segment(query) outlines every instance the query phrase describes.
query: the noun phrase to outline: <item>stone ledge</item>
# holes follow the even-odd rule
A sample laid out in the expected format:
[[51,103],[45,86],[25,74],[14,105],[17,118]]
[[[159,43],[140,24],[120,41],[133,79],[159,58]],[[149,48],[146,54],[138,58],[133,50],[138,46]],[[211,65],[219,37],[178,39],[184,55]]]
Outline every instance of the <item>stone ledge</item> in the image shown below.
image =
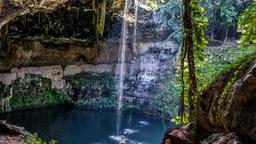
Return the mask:
[[15,80],[18,78],[25,78],[23,77],[27,74],[32,74],[39,75],[45,78],[51,79],[52,83],[52,88],[56,88],[59,89],[64,87],[65,83],[65,81],[63,79],[64,76],[74,75],[79,73],[86,72],[93,72],[97,73],[110,72],[112,71],[112,65],[105,64],[95,65],[85,64],[81,64],[83,65],[71,65],[65,66],[67,67],[63,69],[62,66],[52,66],[32,67],[24,67],[19,69],[17,68],[13,68],[10,73],[4,73],[0,74],[0,82],[1,82],[5,85],[9,85]]

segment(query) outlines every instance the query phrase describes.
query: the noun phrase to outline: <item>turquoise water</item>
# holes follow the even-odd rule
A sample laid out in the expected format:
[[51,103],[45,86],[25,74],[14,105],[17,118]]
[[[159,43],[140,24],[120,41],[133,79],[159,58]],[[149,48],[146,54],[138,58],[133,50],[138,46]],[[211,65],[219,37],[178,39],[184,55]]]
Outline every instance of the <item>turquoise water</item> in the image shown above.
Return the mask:
[[46,108],[29,110],[19,111],[2,115],[0,119],[5,119],[9,122],[16,125],[20,126],[25,127],[25,129],[32,133],[37,132],[39,136],[44,140],[49,140],[53,139],[57,140],[59,144],[159,144],[163,136],[165,128],[175,127],[171,123],[164,121],[160,119],[139,113],[133,112],[123,112],[121,119],[121,125],[119,130],[119,134],[117,134],[116,123],[117,120],[115,111],[94,111],[78,108],[72,108],[56,107],[54,108]]

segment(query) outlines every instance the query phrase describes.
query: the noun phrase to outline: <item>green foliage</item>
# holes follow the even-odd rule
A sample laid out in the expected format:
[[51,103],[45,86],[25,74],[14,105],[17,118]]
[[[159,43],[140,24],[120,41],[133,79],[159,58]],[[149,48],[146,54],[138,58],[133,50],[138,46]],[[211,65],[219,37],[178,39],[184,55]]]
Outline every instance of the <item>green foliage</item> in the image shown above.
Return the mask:
[[97,98],[86,99],[84,100],[82,99],[77,101],[76,104],[76,105],[81,106],[85,106],[89,108],[98,109],[113,109],[117,108],[117,105],[114,99],[112,98],[97,97]]
[[93,0],[93,7],[94,15],[93,20],[96,33],[97,40],[102,37],[103,37],[103,36],[105,25],[106,10],[107,0],[103,0],[99,1]]
[[[209,34],[211,31],[211,38],[216,38],[220,40],[223,40],[224,35],[225,37],[224,41],[225,40],[226,41],[228,36],[228,32],[232,30],[232,33],[235,33],[236,21],[237,16],[240,12],[241,8],[242,9],[245,2],[241,0],[202,0],[202,4],[203,6],[206,10],[205,14],[208,19],[209,23]],[[218,33],[216,36],[216,30],[219,31],[223,31],[222,33]]]
[[25,108],[41,106],[45,106],[55,104],[59,104],[68,102],[72,102],[72,101],[65,92],[64,90],[53,90],[51,87],[51,80],[37,75],[31,75],[25,75],[24,79],[19,78],[12,82],[12,84],[5,88],[4,92],[6,92],[4,97],[9,97],[8,99],[6,98],[5,107],[1,109],[1,111],[6,112],[17,109],[21,108]]
[[[236,16],[237,16],[239,9],[241,8],[242,2],[241,0],[224,0],[226,1],[218,0],[204,0],[205,7],[208,8],[208,12],[207,14],[210,19],[211,19],[210,22],[212,23],[214,22],[213,20],[215,20],[215,22],[220,23],[220,25],[225,26],[234,25],[234,21]],[[213,16],[217,17],[214,19]]]
[[206,49],[205,54],[205,58],[203,67],[202,68],[201,66],[199,71],[202,71],[202,74],[198,81],[199,91],[201,91],[208,87],[211,83],[213,81],[221,74],[226,71],[230,70],[233,67],[240,64],[243,61],[247,61],[244,59],[249,59],[249,60],[253,59],[256,52],[256,50],[254,47],[250,47],[242,48],[234,47],[236,48],[222,48],[224,49],[218,48],[210,48]]
[[[219,99],[218,100],[218,104],[219,108],[218,106],[219,109],[222,103],[223,105],[224,99],[225,101],[226,96],[228,93],[228,91],[231,87],[236,81],[238,77],[238,72],[240,71],[234,71],[236,72],[232,73],[232,77],[231,78],[226,85]],[[242,65],[239,69],[238,67],[238,70],[242,68]]]
[[[118,105],[117,106],[116,99],[113,97],[109,98],[108,96],[108,98],[104,97],[98,97],[96,98],[86,99],[82,99],[78,100],[75,104],[77,106],[81,106],[85,107],[84,106],[90,109],[117,109]],[[133,110],[137,109],[138,111],[139,107],[138,106],[128,103],[123,103],[123,105],[122,109],[125,110]]]
[[[193,36],[193,40],[195,56],[195,60],[196,74],[197,81],[201,81],[199,80],[202,75],[202,71],[200,71],[204,64],[204,55],[205,47],[207,46],[208,42],[205,38],[205,32],[207,29],[208,22],[206,17],[202,15],[206,12],[205,11],[204,9],[200,4],[201,0],[192,0],[191,2],[192,14]],[[187,80],[188,76],[188,75],[186,71],[185,72],[185,77]]]
[[179,99],[179,89],[178,85],[171,84],[172,81],[165,81],[163,84],[163,88],[160,89],[157,95],[153,97],[150,101],[150,108],[153,112],[154,114],[158,114],[167,115],[170,117],[172,117],[176,115],[178,111]]
[[[171,119],[171,122],[175,123],[177,125],[181,124],[181,116],[176,116],[176,117]],[[185,125],[189,123],[188,114],[187,112],[183,117],[183,121],[182,125]]]
[[240,1],[232,0],[224,0],[226,1],[221,1],[220,6],[220,16],[221,20],[223,20],[221,24],[228,27],[234,25],[236,16],[237,16],[238,12],[238,11],[235,6],[237,5],[234,5],[240,3]]
[[[0,84],[0,89],[2,89],[0,105],[1,105],[1,112],[6,112],[22,108],[27,108],[44,106],[60,104],[69,103],[73,103],[98,108],[116,108],[116,100],[112,97],[115,90],[115,84],[113,76],[111,73],[94,74],[92,73],[81,74],[65,77],[68,87],[65,89],[52,89],[52,84],[50,79],[44,78],[38,75],[27,74],[24,78],[19,78],[12,82],[12,84],[7,87]],[[77,96],[82,96],[77,99],[81,99],[81,101],[75,102]],[[132,105],[127,105],[127,108],[132,108]]]
[[240,43],[243,44],[247,45],[250,44],[256,44],[256,1],[254,0],[252,5],[246,9],[242,12],[238,19],[238,29],[242,34],[242,38],[241,36]]
[[109,97],[113,96],[113,94],[115,90],[115,82],[112,73],[105,72],[105,73],[98,74],[92,73],[81,73],[76,75],[68,76],[65,77],[66,82],[71,86],[70,91],[68,92],[71,96],[74,95],[75,92],[79,92],[84,97],[92,98],[90,97],[100,96]]
[[176,67],[175,69],[176,63],[176,61],[172,59],[169,61],[168,62],[168,67],[172,69],[165,70],[167,69],[161,69],[159,72],[159,77],[163,80],[159,80],[162,81],[160,86],[156,88],[156,94],[154,94],[154,96],[150,98],[149,103],[149,109],[151,113],[151,114],[169,118],[171,117],[175,117],[178,112],[179,99],[179,95],[180,87],[179,83],[175,83],[178,78],[176,77],[175,76]]
[[45,104],[61,104],[67,102],[71,102],[71,98],[67,96],[63,90],[55,91],[57,90],[53,91],[55,90],[48,90],[44,92],[43,95],[43,100]]
[[182,34],[181,21],[181,14],[182,10],[181,4],[181,0],[170,0],[165,3],[159,6],[159,9],[158,14],[163,18],[161,19],[166,19],[166,26],[168,30],[169,28],[172,32],[167,39],[171,39],[176,41],[179,42],[181,41]]
[[[191,4],[192,8],[195,8],[194,15],[198,12],[199,15],[194,17],[198,17],[197,19],[193,19],[200,23],[198,23],[198,27],[202,26],[203,22],[204,20],[204,22],[208,21],[209,25],[208,26],[209,29],[204,29],[208,32],[205,34],[209,35],[212,32],[221,31],[219,30],[223,31],[222,33],[218,33],[215,37],[221,40],[223,40],[224,35],[226,37],[225,41],[228,36],[231,37],[230,33],[235,33],[236,23],[237,17],[247,2],[248,1],[236,0],[194,0]],[[162,2],[158,2],[159,6],[159,10],[157,11],[160,16],[162,16],[162,19],[166,19],[166,22],[168,27],[172,32],[169,37],[170,38],[179,42],[181,40],[182,36],[182,32],[181,28],[182,22],[181,23],[180,18],[182,11],[182,1],[180,0],[166,0]]]
[[[189,106],[189,114],[191,119],[193,116],[196,122],[197,117],[196,114],[198,106],[197,104],[199,99],[197,92],[197,81],[201,74],[199,67],[203,66],[204,53],[204,49],[208,43],[204,36],[207,28],[207,20],[204,15],[203,17],[204,9],[200,4],[200,0],[190,0],[190,7],[185,5],[187,4],[183,0],[183,12],[190,12],[189,10],[191,7],[191,22],[189,18],[190,14],[187,15],[183,14],[183,39],[180,50],[180,80],[181,91],[180,95],[181,99],[180,104],[180,118],[175,120],[182,120],[179,122],[183,123],[184,114],[184,105]],[[192,47],[192,51],[188,52]],[[195,74],[195,79],[192,78]],[[190,37],[193,39],[190,41]],[[188,101],[188,104],[185,102]]]
[[44,100],[46,100],[46,102],[51,103],[57,103],[57,99],[54,95],[52,91],[45,91],[47,92],[43,93]]
[[32,134],[29,134],[25,136],[25,143],[28,144],[57,144],[57,141],[53,140],[49,141],[50,142],[45,142],[41,139],[40,139],[36,133]]
[[12,109],[21,108],[40,105],[42,104],[41,102],[43,99],[41,91],[42,92],[47,91],[51,86],[51,81],[47,79],[43,78],[39,76],[33,75],[26,75],[23,80],[20,78],[15,80],[10,86],[9,88],[12,92],[12,97],[10,101],[10,104]]
[[202,60],[204,55],[204,49],[208,43],[206,39],[205,38],[205,32],[207,29],[208,22],[206,17],[204,16],[203,15],[205,11],[203,7],[200,5],[200,1],[202,0],[192,0],[190,6],[191,4],[192,12],[192,16],[193,34],[193,42],[195,51],[198,58],[198,59]]
[[157,2],[156,4],[154,1],[150,0],[146,0],[145,5],[149,7],[153,10],[156,11],[158,8]]

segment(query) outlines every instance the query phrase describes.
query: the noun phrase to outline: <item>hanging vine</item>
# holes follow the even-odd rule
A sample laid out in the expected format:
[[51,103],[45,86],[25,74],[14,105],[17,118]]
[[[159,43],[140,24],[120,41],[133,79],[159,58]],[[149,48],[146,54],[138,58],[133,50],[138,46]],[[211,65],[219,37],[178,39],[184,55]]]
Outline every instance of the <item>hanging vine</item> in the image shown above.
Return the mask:
[[[198,95],[197,86],[197,82],[200,77],[201,72],[199,71],[199,67],[203,66],[204,56],[204,49],[207,45],[207,41],[204,36],[205,32],[207,28],[207,19],[203,16],[204,10],[202,6],[200,6],[200,0],[182,0],[183,8],[183,18],[182,16],[183,24],[183,36],[180,51],[180,78],[181,76],[180,83],[181,87],[180,96],[180,107],[178,121],[179,119],[180,124],[184,124],[188,120],[194,124],[194,129],[195,139],[196,141],[197,127],[199,120],[199,102],[200,98]],[[184,114],[184,105],[188,106],[188,115]]]
[[103,37],[104,30],[105,26],[106,8],[107,2],[106,0],[93,0],[93,8],[94,14],[93,19],[96,35],[97,42],[101,37]]

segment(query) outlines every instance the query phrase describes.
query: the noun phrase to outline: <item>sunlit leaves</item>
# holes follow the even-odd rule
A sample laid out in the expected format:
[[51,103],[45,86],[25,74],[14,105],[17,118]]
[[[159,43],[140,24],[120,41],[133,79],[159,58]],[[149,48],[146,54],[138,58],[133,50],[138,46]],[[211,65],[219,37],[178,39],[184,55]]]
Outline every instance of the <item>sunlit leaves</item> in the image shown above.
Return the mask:
[[150,0],[146,0],[146,1],[145,5],[149,7],[153,10],[156,11],[158,8],[157,2],[156,4],[155,2]]
[[239,25],[238,29],[242,34],[240,41],[241,44],[246,44],[244,45],[252,44],[256,44],[256,1],[254,0],[253,4],[243,12],[242,13],[239,17],[238,21],[238,25]]
[[200,1],[201,0],[193,0],[192,2],[191,0],[192,15],[193,33],[193,39],[195,55],[196,69],[197,75],[197,79],[199,79],[201,75],[201,73],[199,70],[199,68],[203,66],[204,58],[204,49],[208,43],[208,42],[205,38],[205,32],[207,29],[208,21],[206,17],[204,16],[203,15],[205,11],[203,7],[201,6]]
[[[176,116],[175,118],[171,119],[171,122],[175,123],[176,125],[180,124],[181,118],[180,116]],[[189,123],[188,114],[189,113],[186,113],[183,118],[183,125],[188,124]]]
[[216,79],[216,77],[222,73],[227,70],[231,67],[235,65],[239,65],[240,61],[245,58],[255,57],[256,53],[256,49],[253,47],[246,47],[242,49],[237,47],[233,47],[235,48],[228,48],[224,49],[216,48],[208,48],[205,52],[204,66],[202,67],[198,67],[202,70],[198,70],[203,72],[200,78],[200,81],[198,81],[198,85],[199,91],[201,91],[208,87],[211,83],[212,81]]

